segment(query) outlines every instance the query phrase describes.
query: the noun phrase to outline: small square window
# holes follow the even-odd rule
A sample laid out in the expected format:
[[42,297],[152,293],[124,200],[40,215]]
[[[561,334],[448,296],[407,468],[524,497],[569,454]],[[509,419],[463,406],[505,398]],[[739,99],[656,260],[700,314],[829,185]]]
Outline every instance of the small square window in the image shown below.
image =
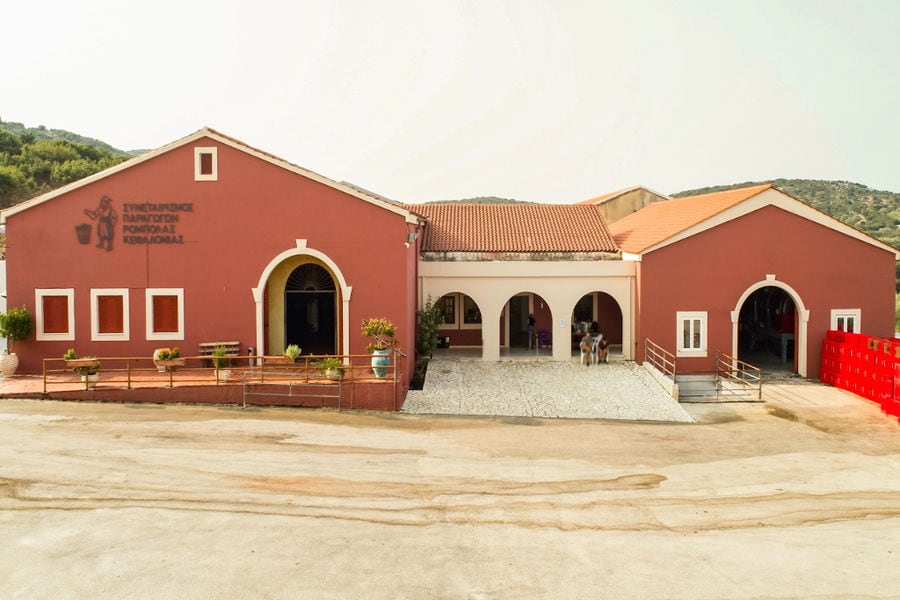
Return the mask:
[[183,289],[167,288],[158,288],[146,290],[146,323],[148,340],[184,340],[184,300]]
[[833,309],[831,312],[831,329],[847,332],[856,333],[861,333],[861,328],[860,322],[861,320],[861,309]]
[[677,357],[705,357],[707,353],[707,313],[703,311],[679,311],[676,315]]
[[195,173],[194,174],[195,181],[217,181],[217,147],[196,147],[194,150]]
[[91,289],[91,307],[92,341],[126,341],[130,339],[129,326],[129,291],[125,288],[117,288],[113,289]]
[[75,339],[74,326],[74,289],[35,289],[35,296],[36,313],[35,317],[36,329],[36,340],[41,341],[70,341]]

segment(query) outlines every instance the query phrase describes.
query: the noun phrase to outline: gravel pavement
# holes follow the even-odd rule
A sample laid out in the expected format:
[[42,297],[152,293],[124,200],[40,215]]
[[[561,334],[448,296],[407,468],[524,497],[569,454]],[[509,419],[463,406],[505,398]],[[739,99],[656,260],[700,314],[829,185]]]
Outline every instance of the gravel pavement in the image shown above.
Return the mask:
[[413,414],[482,415],[685,422],[693,422],[691,416],[640,366],[631,361],[618,360],[591,366],[582,365],[576,360],[569,362],[515,360],[484,362],[478,359],[436,358],[429,364],[424,390],[408,392],[402,411]]

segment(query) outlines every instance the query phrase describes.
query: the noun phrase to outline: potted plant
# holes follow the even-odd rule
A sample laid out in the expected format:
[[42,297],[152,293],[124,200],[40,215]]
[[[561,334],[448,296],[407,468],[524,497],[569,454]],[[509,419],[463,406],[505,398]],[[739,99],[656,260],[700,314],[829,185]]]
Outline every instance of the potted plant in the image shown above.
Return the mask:
[[265,361],[271,364],[291,364],[295,363],[297,358],[301,353],[301,348],[295,344],[291,344],[284,348],[283,356],[276,356],[266,357]]
[[157,368],[160,372],[173,371],[185,364],[185,359],[180,356],[180,350],[177,346],[172,348],[159,348],[154,351],[153,361]]
[[324,357],[316,361],[316,367],[319,373],[331,379],[339,379],[343,376],[344,370],[342,360],[336,357]]
[[70,348],[66,352],[63,357],[66,362],[67,367],[71,368],[73,372],[77,373],[81,376],[81,380],[85,383],[86,387],[94,387],[99,378],[100,364],[100,360],[96,357],[83,357],[79,358],[74,349]]
[[216,379],[217,383],[221,380],[227,380],[230,375],[230,368],[229,370],[230,360],[227,356],[227,348],[223,345],[218,345],[214,347],[212,354],[214,367],[216,374]]
[[381,378],[386,376],[390,362],[389,353],[397,346],[396,327],[389,319],[382,317],[377,317],[362,320],[362,335],[372,340],[367,347],[367,351],[373,354],[371,364],[376,377]]
[[0,375],[7,377],[14,375],[18,367],[18,358],[13,349],[15,343],[28,337],[32,330],[32,316],[24,306],[20,308],[13,308],[5,313],[0,313],[0,337],[5,337],[7,341],[7,349],[0,358]]

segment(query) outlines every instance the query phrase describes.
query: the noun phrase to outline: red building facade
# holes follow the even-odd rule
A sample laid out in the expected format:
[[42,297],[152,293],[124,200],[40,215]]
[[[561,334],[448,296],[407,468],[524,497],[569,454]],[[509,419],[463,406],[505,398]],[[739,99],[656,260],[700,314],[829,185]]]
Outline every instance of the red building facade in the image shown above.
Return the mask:
[[610,225],[628,259],[637,260],[635,341],[637,358],[643,356],[643,341],[649,339],[677,355],[679,373],[714,371],[716,351],[740,358],[761,348],[775,349],[792,372],[815,377],[820,369],[822,342],[828,329],[847,329],[891,337],[894,330],[894,271],[898,251],[767,185],[652,204]]
[[[71,346],[81,355],[144,356],[161,346],[181,346],[189,356],[204,342],[239,341],[241,353],[281,354],[286,344],[298,343],[306,354],[363,354],[368,341],[359,334],[362,319],[386,316],[397,325],[401,348],[414,347],[416,300],[416,238],[422,222],[404,208],[312,173],[207,128],[158,150],[4,211],[8,235],[8,306],[26,306],[36,317],[36,335],[17,346],[22,372],[41,372],[41,357],[59,357]],[[403,380],[409,381],[407,362]]]
[[893,336],[896,250],[767,185],[676,200],[644,192],[597,198],[586,205],[444,206],[401,205],[328,179],[209,129],[204,129],[157,150],[2,212],[7,231],[7,306],[24,306],[35,315],[36,333],[16,346],[21,372],[41,372],[43,357],[57,358],[73,346],[79,355],[147,357],[162,346],[180,346],[187,356],[209,342],[237,342],[243,355],[279,355],[288,344],[300,345],[304,354],[363,355],[369,341],[360,335],[362,319],[385,316],[397,325],[400,349],[407,353],[399,379],[404,387],[411,380],[417,311],[429,298],[439,302],[446,321],[439,333],[454,345],[481,346],[483,360],[499,360],[501,347],[528,346],[527,317],[533,314],[539,341],[552,347],[546,359],[569,361],[581,326],[596,319],[623,358],[641,362],[646,338],[677,355],[679,373],[712,371],[717,350],[739,358],[763,346],[780,348],[783,362],[803,377],[818,374],[822,341],[828,329],[844,329],[887,337]]

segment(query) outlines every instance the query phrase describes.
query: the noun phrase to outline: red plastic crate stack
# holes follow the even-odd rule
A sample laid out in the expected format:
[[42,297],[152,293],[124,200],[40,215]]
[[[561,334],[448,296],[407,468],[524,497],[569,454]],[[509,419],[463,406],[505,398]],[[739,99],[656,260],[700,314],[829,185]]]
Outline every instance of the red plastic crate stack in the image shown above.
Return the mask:
[[900,339],[890,339],[860,334],[829,330],[823,343],[820,378],[822,382],[847,390],[879,403],[883,412],[896,417],[900,417]]

